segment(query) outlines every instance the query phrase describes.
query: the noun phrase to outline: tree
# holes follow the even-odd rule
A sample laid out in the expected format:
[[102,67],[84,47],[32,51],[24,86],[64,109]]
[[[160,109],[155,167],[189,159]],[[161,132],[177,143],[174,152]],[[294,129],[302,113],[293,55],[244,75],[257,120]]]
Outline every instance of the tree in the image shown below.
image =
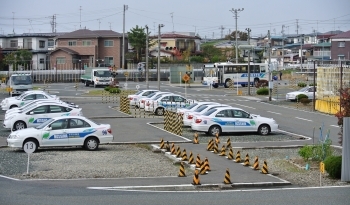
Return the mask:
[[20,49],[22,50],[19,50],[12,52],[4,57],[4,63],[7,65],[13,65],[13,70],[17,70],[18,69],[18,65],[22,65],[26,68],[29,68],[29,66],[31,63],[32,57],[32,53],[29,51],[24,49]]
[[[128,40],[131,46],[133,46],[136,53],[136,61],[139,62],[141,58],[142,50],[146,51],[145,50],[146,46],[146,35],[145,28],[140,27],[139,28],[137,24],[136,27],[131,29],[129,33],[128,31]],[[148,42],[149,47],[153,46],[154,44],[155,43],[151,43],[150,38]],[[149,33],[148,36],[150,33],[149,31]]]
[[340,112],[339,110],[335,115],[338,119],[338,124],[340,127],[340,132],[338,133],[339,137],[339,143],[342,147],[343,137],[343,118],[346,117],[350,117],[350,89],[348,86],[347,88],[343,88],[339,89],[340,97],[340,107],[342,108]]
[[202,47],[202,52],[204,57],[210,60],[215,56],[222,56],[222,51],[218,48],[217,48],[213,45],[207,45]]
[[[237,31],[239,37],[239,40],[242,41],[247,41],[248,37],[248,34],[245,32]],[[230,40],[235,40],[236,32],[236,31],[234,31],[230,34],[225,36],[225,39]]]

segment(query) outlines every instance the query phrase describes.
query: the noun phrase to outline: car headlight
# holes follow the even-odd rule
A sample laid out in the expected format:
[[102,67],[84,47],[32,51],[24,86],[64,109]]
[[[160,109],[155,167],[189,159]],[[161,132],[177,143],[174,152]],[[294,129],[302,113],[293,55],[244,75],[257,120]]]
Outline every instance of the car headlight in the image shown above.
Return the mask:
[[14,118],[16,116],[13,115],[8,117],[5,116],[5,121],[8,120],[10,120]]
[[21,137],[19,135],[13,134],[15,135],[11,134],[10,134],[8,138],[11,139],[15,139]]

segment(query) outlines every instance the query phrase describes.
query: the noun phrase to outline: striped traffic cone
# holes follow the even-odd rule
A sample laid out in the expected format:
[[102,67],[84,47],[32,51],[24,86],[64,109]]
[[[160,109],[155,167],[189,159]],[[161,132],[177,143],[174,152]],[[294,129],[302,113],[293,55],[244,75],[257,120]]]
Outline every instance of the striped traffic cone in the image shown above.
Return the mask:
[[179,172],[178,177],[186,177],[184,166],[183,162],[181,162]]
[[214,139],[211,139],[210,146],[209,147],[209,151],[213,151],[214,147]]
[[215,142],[216,144],[220,144],[220,140],[219,135],[220,134],[216,133],[216,137]]
[[207,171],[211,171],[209,163],[208,158],[205,158],[206,170]]
[[198,169],[196,168],[200,169],[201,167],[201,162],[199,154],[197,154],[196,163],[196,167],[194,168]]
[[207,169],[206,163],[208,162],[204,161],[203,160],[200,170],[200,175],[204,175],[208,173],[207,172],[206,167]]
[[240,151],[237,151],[236,158],[234,161],[234,162],[239,163],[241,162]]
[[181,153],[180,146],[177,147],[176,158],[180,158],[181,157]]
[[213,152],[216,154],[218,153],[218,145],[215,141]]
[[250,165],[249,158],[248,152],[245,157],[245,159],[243,165],[244,166],[249,166]]
[[230,137],[229,139],[228,137],[227,141],[226,145],[227,143],[226,148],[231,148],[232,147]]
[[229,153],[227,158],[230,160],[233,160],[234,156],[233,155],[233,151],[232,147],[230,148],[229,149]]
[[197,131],[196,133],[195,131],[194,137],[193,144],[199,144],[198,135]]
[[169,141],[167,141],[165,146],[166,152],[170,152],[170,148]]
[[264,160],[262,170],[261,168],[261,173],[264,174],[268,174],[268,169],[266,160]]
[[184,149],[182,153],[182,159],[180,160],[184,161],[188,161],[187,154],[186,153],[186,149]]
[[199,177],[198,170],[196,169],[195,171],[193,180],[192,185],[201,185]]
[[252,169],[255,170],[259,170],[259,167],[258,156],[256,156],[254,162]]
[[190,152],[189,159],[189,164],[195,164],[192,152]]
[[221,154],[220,152],[219,156],[226,156],[226,149],[224,144],[221,149]]
[[160,149],[164,149],[165,148],[165,144],[164,143],[163,138],[161,138],[160,147]]
[[227,184],[232,184],[230,179],[230,175],[229,170],[227,167],[224,179],[224,182],[222,183]]
[[175,148],[174,142],[173,144],[172,142],[171,149],[171,153],[172,155],[176,155]]

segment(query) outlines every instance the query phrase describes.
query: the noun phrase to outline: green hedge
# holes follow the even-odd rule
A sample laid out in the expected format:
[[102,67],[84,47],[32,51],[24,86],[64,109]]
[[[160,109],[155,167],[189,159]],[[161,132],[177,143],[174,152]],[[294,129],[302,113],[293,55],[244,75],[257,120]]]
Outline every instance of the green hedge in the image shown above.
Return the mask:
[[269,93],[269,89],[267,88],[261,88],[257,90],[257,95],[268,95]]
[[298,94],[300,95],[296,95],[298,96],[296,97],[298,101],[302,101],[300,100],[304,98],[308,99],[308,96],[304,94]]
[[119,93],[122,91],[118,88],[111,88],[110,87],[109,92],[114,94]]
[[298,85],[300,87],[306,87],[307,85],[307,84],[303,82],[299,82]]
[[342,160],[342,156],[329,156],[331,157],[327,157],[324,162],[325,166],[325,169],[331,178],[338,179],[342,178],[341,177],[341,172]]

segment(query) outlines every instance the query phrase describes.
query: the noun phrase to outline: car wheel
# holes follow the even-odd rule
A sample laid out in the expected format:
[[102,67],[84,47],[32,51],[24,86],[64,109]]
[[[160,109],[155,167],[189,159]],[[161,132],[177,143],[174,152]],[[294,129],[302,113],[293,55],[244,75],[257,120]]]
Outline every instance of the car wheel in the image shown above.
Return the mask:
[[164,113],[164,108],[157,108],[155,112],[157,114],[155,115],[162,116]]
[[19,130],[27,128],[26,123],[22,121],[19,121],[15,122],[13,129],[14,130]]
[[212,84],[212,87],[217,88],[218,88],[218,84]]
[[19,106],[15,105],[11,105],[10,108],[10,109],[14,108],[17,108]]
[[88,87],[89,87],[89,84],[86,80],[85,82],[85,86]]
[[34,149],[34,152],[36,152],[38,148],[38,142],[35,140],[31,139],[27,139],[23,144],[23,148],[22,146],[23,150],[25,147],[30,149]]
[[92,151],[97,150],[99,145],[99,143],[96,137],[90,137],[86,139],[84,143],[84,146],[87,150]]
[[265,125],[260,125],[258,129],[258,133],[261,135],[268,135],[270,132],[270,127],[268,125],[264,124]]
[[214,125],[210,127],[208,131],[210,135],[215,136],[216,136],[217,133],[220,137],[221,133],[221,130],[220,126]]

